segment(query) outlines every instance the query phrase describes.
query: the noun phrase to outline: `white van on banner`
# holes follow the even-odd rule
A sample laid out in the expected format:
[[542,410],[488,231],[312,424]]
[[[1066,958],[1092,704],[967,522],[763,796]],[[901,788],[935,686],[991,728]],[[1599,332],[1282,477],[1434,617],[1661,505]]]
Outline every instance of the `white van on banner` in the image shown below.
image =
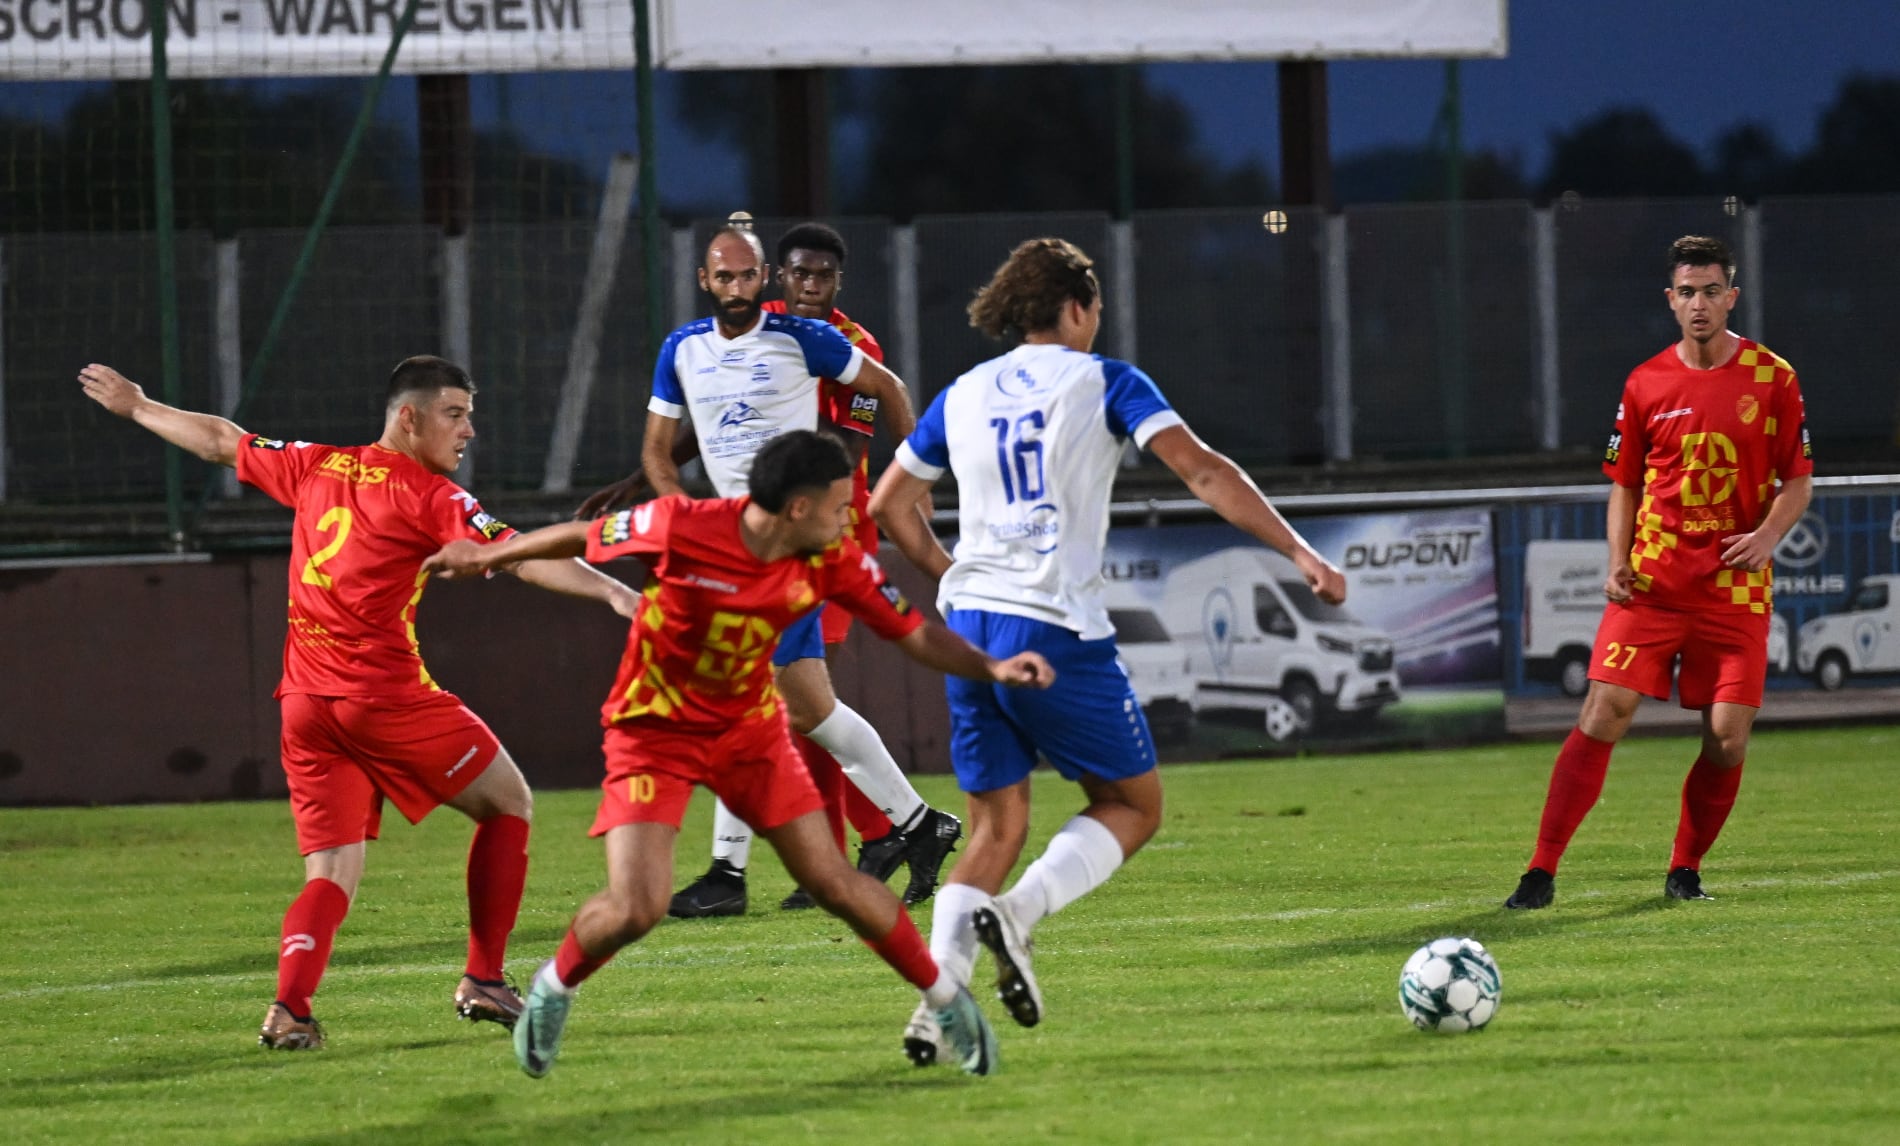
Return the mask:
[[1309,590],[1291,562],[1226,524],[1111,529],[1104,569],[1109,607],[1125,667],[1159,743],[1183,757],[1229,755],[1289,746],[1403,744],[1486,739],[1503,732],[1502,661],[1491,522],[1486,509],[1300,519],[1299,530],[1348,576],[1348,598],[1342,606],[1326,605]]

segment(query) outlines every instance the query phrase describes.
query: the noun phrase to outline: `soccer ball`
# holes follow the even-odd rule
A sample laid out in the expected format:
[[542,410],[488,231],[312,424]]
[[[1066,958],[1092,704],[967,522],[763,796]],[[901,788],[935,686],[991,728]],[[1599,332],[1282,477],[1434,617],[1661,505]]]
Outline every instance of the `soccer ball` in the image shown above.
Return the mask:
[[1453,1032],[1481,1029],[1488,1023],[1497,1010],[1502,987],[1498,963],[1476,939],[1451,937],[1435,940],[1418,949],[1405,964],[1400,978],[1399,995],[1404,1014],[1420,1029]]

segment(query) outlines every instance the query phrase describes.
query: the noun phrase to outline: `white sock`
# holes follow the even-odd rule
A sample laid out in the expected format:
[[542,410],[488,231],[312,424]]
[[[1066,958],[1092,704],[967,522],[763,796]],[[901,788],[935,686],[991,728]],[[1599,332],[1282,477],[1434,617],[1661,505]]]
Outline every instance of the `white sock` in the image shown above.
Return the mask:
[[955,983],[968,983],[972,976],[978,943],[972,920],[973,911],[988,904],[991,897],[973,884],[947,883],[939,887],[934,899],[930,938],[930,954],[944,975]]
[[570,987],[563,983],[555,970],[555,961],[551,959],[540,968],[535,977],[550,991],[562,997],[570,996],[577,991],[578,987]]
[[1067,822],[1051,840],[1042,855],[1030,865],[1014,886],[996,899],[1026,932],[1044,917],[1059,910],[1106,881],[1121,864],[1124,858],[1121,844],[1107,827],[1086,815],[1077,815]]
[[712,856],[714,860],[722,860],[743,873],[748,861],[752,835],[751,827],[730,811],[722,801],[716,800],[714,814]]
[[903,774],[871,723],[840,701],[826,719],[807,733],[807,737],[831,753],[853,784],[899,828],[908,827],[925,808],[924,802]]
[[949,1006],[955,1001],[960,984],[947,973],[940,970],[940,974],[930,987],[922,992],[926,1005],[935,1010],[941,1010]]

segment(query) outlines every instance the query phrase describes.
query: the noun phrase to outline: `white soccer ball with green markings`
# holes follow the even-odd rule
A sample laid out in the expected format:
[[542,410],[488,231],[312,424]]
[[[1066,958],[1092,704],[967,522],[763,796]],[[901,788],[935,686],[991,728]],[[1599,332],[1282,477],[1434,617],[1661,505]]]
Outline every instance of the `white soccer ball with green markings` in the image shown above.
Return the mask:
[[1398,993],[1404,1014],[1419,1029],[1431,1031],[1458,1032],[1482,1029],[1497,1012],[1501,991],[1501,975],[1496,961],[1480,942],[1470,938],[1452,937],[1437,939],[1418,949],[1403,966]]

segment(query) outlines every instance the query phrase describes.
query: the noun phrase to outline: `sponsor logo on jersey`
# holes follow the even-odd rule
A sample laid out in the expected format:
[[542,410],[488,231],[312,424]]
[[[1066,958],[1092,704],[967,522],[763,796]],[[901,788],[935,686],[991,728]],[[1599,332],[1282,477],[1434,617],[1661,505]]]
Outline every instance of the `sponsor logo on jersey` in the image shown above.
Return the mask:
[[[287,448],[288,442],[260,437],[254,437],[249,443],[252,448],[282,451]],[[298,443],[303,446],[306,443]]]
[[328,456],[318,466],[318,471],[364,485],[384,483],[389,475],[389,467],[366,465],[353,455],[339,451]]
[[600,544],[604,547],[609,547],[626,542],[632,535],[632,510],[622,510],[603,520],[599,532]]
[[732,594],[739,592],[738,585],[695,574],[688,575],[687,580],[693,585],[723,593]]
[[724,366],[739,365],[744,363],[746,352],[741,349],[728,349],[721,354],[719,365]]
[[510,529],[508,525],[484,511],[478,511],[469,518],[470,526],[488,540],[492,540]]
[[1649,420],[1651,424],[1693,414],[1694,407],[1686,407],[1653,414]]
[[1620,450],[1623,436],[1621,432],[1613,431],[1609,438],[1605,454],[1605,463],[1615,464],[1620,458]]
[[851,420],[867,424],[874,423],[878,410],[879,400],[872,396],[860,393],[854,393],[848,414]]
[[1744,425],[1752,425],[1760,412],[1760,402],[1753,394],[1741,396],[1737,402],[1737,413]]
[[720,431],[739,428],[764,419],[765,415],[747,402],[740,400],[735,402],[723,412],[717,422],[716,429]]
[[898,615],[908,615],[912,610],[911,604],[898,587],[893,583],[887,581],[879,586],[879,592]]

